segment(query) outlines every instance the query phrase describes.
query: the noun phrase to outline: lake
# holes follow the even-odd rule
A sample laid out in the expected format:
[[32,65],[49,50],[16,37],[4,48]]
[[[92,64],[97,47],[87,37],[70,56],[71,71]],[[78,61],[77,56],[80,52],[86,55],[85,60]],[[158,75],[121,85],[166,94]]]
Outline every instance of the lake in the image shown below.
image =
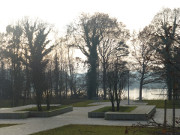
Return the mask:
[[[143,99],[150,99],[148,100],[153,99],[167,99],[167,90],[165,89],[143,89],[142,94]],[[135,100],[139,98],[139,89],[135,88],[136,89],[130,89],[129,93],[130,99]],[[123,98],[127,98],[128,96],[128,91],[126,90],[124,90],[123,94]]]

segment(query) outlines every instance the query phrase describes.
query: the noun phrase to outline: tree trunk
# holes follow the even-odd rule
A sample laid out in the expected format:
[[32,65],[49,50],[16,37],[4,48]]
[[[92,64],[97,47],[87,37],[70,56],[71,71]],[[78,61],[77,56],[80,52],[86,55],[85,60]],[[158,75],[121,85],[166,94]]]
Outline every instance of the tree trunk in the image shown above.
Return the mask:
[[41,96],[36,96],[37,107],[38,111],[42,111],[41,100],[39,97]]
[[145,69],[145,65],[143,61],[141,76],[140,83],[139,96],[139,101],[142,101],[142,90],[144,79]]
[[88,88],[87,86],[88,90],[87,88],[88,92],[88,98],[91,99],[92,99],[98,95],[96,95],[97,85],[97,63],[98,59],[97,50],[97,45],[98,45],[97,43],[93,43],[93,44],[90,50],[90,55],[88,59],[89,65],[90,65],[87,76],[88,77],[87,79],[88,83],[87,81]]
[[139,101],[142,101],[142,89],[143,83],[143,79],[141,77],[140,83],[139,96]]
[[94,99],[92,98],[96,97],[97,82],[97,76],[96,67],[93,63],[91,67],[91,68],[87,75],[88,75],[87,78],[88,76],[87,80],[88,78],[88,98],[90,99]]
[[119,100],[117,89],[117,84],[115,84],[116,86],[114,88],[115,94],[115,98],[117,105],[117,111],[119,111],[119,104],[120,106],[119,102],[120,98]]
[[168,39],[165,43],[166,45],[165,50],[166,48],[165,56],[164,54],[165,62],[164,62],[166,73],[166,81],[168,89],[168,100],[172,100],[172,94],[173,89],[172,86],[173,88],[172,84],[173,86],[172,82],[173,84],[172,80],[173,78],[172,75],[173,77],[172,71],[173,73],[172,64],[171,66],[170,62],[172,59],[171,55],[170,54],[170,48],[172,44],[171,40],[169,41]]
[[104,96],[104,100],[106,100],[106,70],[105,63],[103,63],[103,86]]
[[117,103],[117,113],[119,111],[120,107],[120,103],[118,101]]
[[112,111],[115,112],[115,109],[114,102],[111,102],[112,106]]
[[117,111],[119,111],[119,100],[120,100],[118,96],[118,66],[117,68],[118,64],[117,66],[118,60],[117,58],[117,63],[115,65],[115,69],[114,73],[115,71],[114,75],[115,73],[114,80],[115,78],[114,83],[114,88],[115,94],[115,98],[117,105]]
[[47,91],[46,95],[47,94],[46,98],[46,102],[47,106],[46,108],[48,109],[46,110],[50,110],[50,99],[48,89]]
[[168,89],[168,100],[172,100],[172,76],[171,72],[172,74],[171,68],[169,63],[168,62],[166,69],[166,81]]
[[68,76],[66,72],[66,76],[65,89],[65,96],[67,100],[68,87],[68,81],[67,83],[68,79]]
[[114,112],[115,111],[114,100],[114,92],[111,92],[111,86],[110,89],[110,93],[109,91],[110,95],[110,99],[112,106],[112,111]]

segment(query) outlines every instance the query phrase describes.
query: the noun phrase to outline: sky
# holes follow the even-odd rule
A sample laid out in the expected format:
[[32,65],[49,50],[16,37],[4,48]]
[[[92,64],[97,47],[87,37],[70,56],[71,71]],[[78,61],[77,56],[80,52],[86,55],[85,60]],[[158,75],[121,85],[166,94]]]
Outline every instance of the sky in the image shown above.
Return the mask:
[[125,24],[128,29],[132,32],[134,30],[138,31],[150,23],[156,13],[165,8],[169,7],[171,9],[180,7],[180,0],[0,0],[0,31],[5,31],[6,26],[15,22],[23,18],[24,17],[28,16],[32,18],[39,18],[44,21],[54,25],[57,30],[58,30],[60,35],[63,35],[66,30],[66,26],[72,22],[80,16],[82,12],[92,14],[95,12],[101,12],[106,13],[110,15],[110,17],[114,17]]

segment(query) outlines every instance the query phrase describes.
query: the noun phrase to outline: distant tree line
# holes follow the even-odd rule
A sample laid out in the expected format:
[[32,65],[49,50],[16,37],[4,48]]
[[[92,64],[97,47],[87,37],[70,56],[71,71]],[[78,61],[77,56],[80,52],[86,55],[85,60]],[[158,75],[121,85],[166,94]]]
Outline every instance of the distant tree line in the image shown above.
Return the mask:
[[[136,33],[131,34],[124,24],[104,13],[96,13],[93,15],[83,14],[73,23],[68,25],[66,34],[62,37],[52,36],[55,34],[54,29],[51,25],[40,20],[33,20],[29,18],[24,18],[16,23],[8,25],[5,32],[0,33],[0,95],[1,99],[8,99],[12,101],[12,106],[17,106],[20,99],[23,99],[24,103],[29,99],[34,98],[37,104],[38,110],[41,111],[42,109],[41,105],[44,100],[47,104],[47,108],[50,109],[50,101],[55,99],[59,102],[64,98],[77,98],[86,97],[91,100],[100,96],[98,90],[103,89],[103,99],[110,98],[113,107],[116,100],[118,110],[122,96],[122,91],[127,84],[129,74],[133,71],[138,71],[140,84],[139,95],[139,100],[142,100],[142,92],[143,86],[149,83],[158,83],[165,82],[167,87],[169,100],[178,97],[178,91],[180,87],[180,39],[180,9],[170,9],[166,8],[156,14],[151,23],[142,30]],[[87,59],[83,60],[79,57],[74,56],[76,49],[78,49],[85,55]],[[84,71],[78,72],[84,68]]]

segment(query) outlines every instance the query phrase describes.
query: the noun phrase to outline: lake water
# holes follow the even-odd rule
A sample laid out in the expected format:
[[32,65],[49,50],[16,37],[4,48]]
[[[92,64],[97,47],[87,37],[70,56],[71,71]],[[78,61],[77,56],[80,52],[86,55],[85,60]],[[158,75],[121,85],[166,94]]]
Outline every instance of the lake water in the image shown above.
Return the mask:
[[[167,97],[167,90],[159,89],[143,89],[142,94],[143,99],[150,99],[148,100],[153,99],[166,99]],[[134,100],[139,98],[139,89],[131,89],[129,92],[130,99]],[[128,96],[128,91],[126,90],[124,90],[123,94],[123,98],[127,98]]]

